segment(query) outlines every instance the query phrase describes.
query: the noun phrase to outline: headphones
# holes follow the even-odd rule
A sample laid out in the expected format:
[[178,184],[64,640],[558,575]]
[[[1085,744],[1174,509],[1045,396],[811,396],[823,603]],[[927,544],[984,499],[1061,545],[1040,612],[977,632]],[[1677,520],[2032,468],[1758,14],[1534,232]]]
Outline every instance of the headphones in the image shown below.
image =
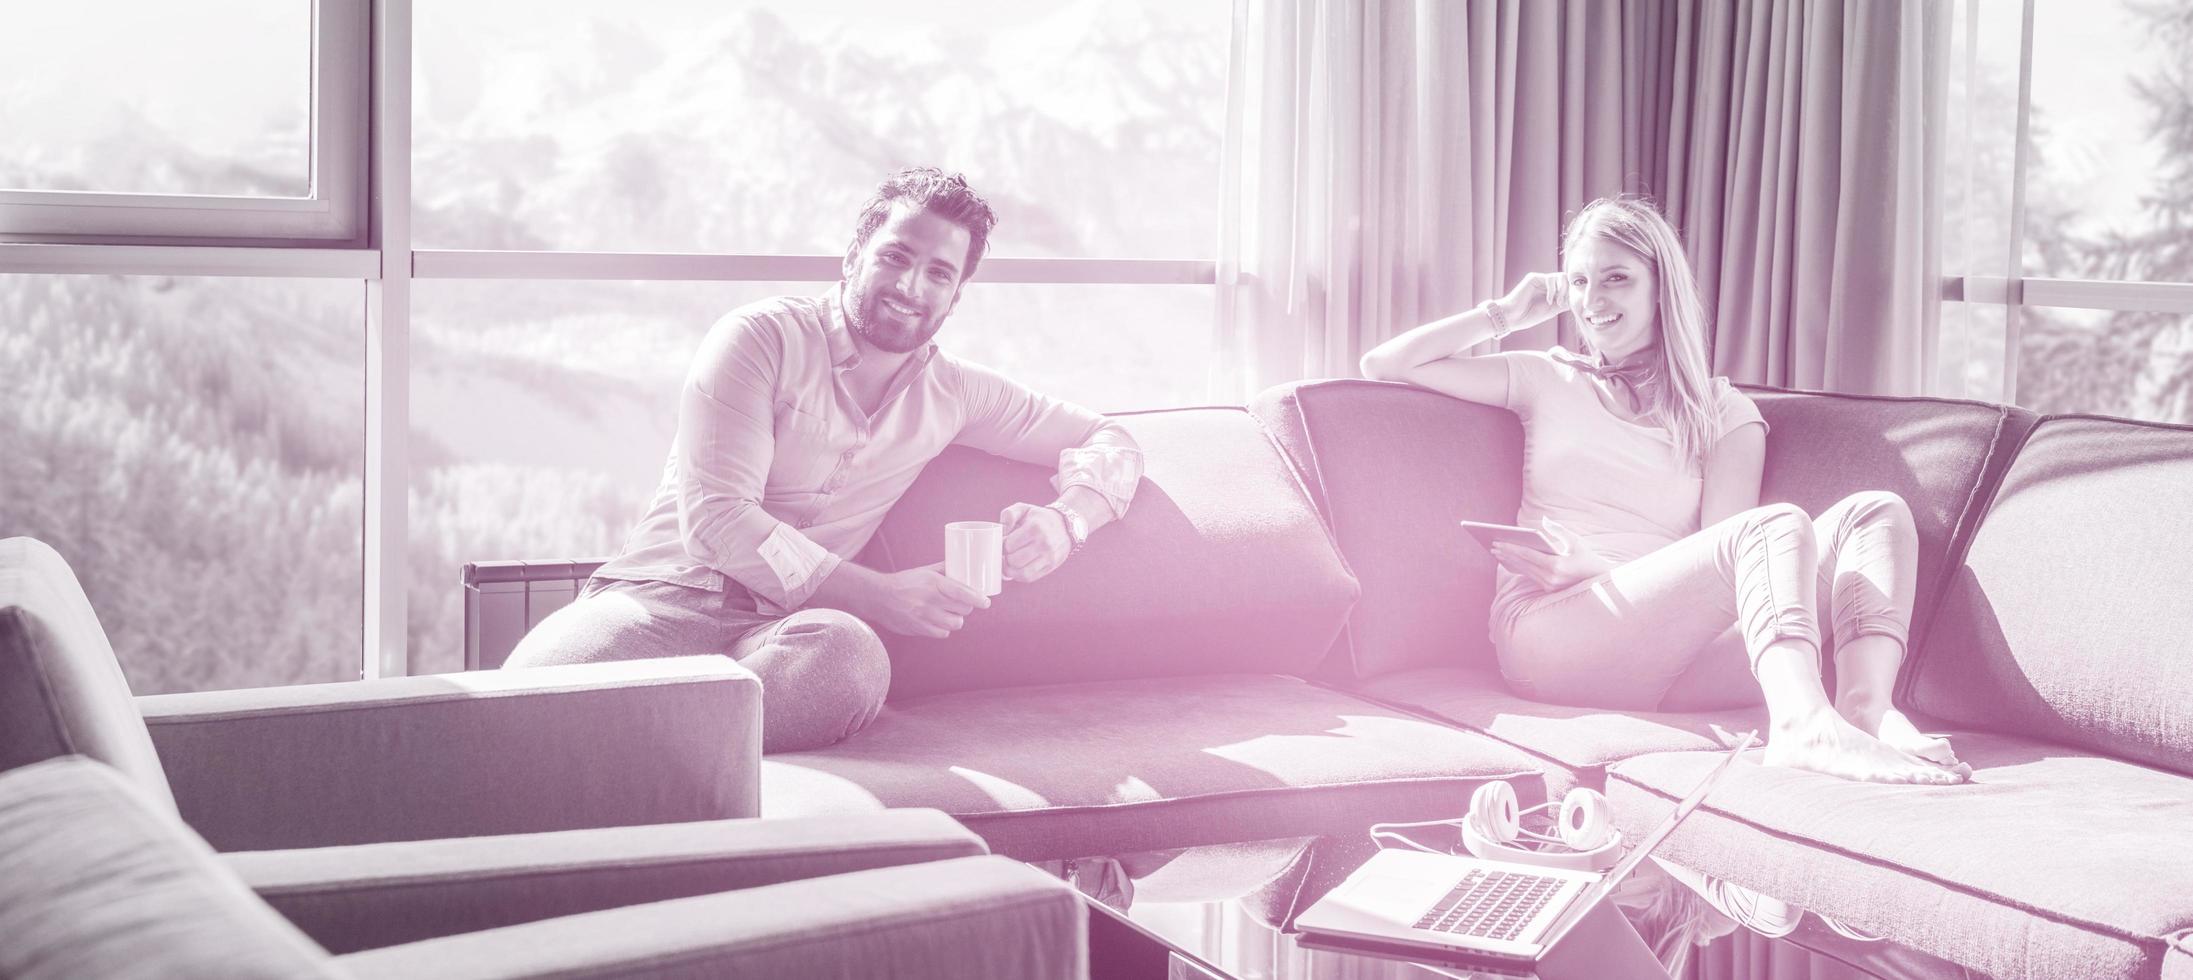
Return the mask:
[[[1483,859],[1583,871],[1606,871],[1620,859],[1623,837],[1614,829],[1610,804],[1600,792],[1581,787],[1570,790],[1558,804],[1551,802],[1521,810],[1514,788],[1506,782],[1497,780],[1482,784],[1472,795],[1468,814],[1460,819],[1374,825],[1370,833],[1374,841],[1391,840],[1419,850],[1433,851],[1396,832],[1394,828],[1450,825],[1459,825],[1463,845],[1470,854]],[[1523,817],[1558,807],[1552,835],[1522,827]]]
[[[1558,804],[1551,802],[1520,810],[1514,788],[1505,781],[1491,781],[1479,787],[1472,795],[1469,815],[1461,821],[1463,843],[1470,853],[1481,858],[1587,871],[1606,870],[1619,856],[1621,835],[1614,829],[1610,804],[1602,794],[1588,788],[1572,788]],[[1558,806],[1553,835],[1523,828],[1522,817]]]

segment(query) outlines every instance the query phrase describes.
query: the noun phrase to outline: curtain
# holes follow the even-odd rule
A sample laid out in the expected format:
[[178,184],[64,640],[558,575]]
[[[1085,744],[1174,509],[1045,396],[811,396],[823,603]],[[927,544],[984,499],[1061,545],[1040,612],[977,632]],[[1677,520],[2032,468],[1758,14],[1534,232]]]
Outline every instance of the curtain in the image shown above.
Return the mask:
[[[1558,236],[1566,217],[1592,198],[1623,191],[1652,195],[1684,235],[1711,315],[1714,369],[1737,380],[1862,392],[1918,393],[1928,373],[1938,309],[1935,202],[1939,141],[1924,123],[1946,92],[1934,47],[1946,43],[1944,0],[1752,3],[1741,0],[1468,0],[1236,0],[1223,163],[1216,398],[1235,402],[1268,385],[1305,377],[1355,376],[1359,354],[1391,335],[1505,292],[1522,273],[1558,268]],[[1568,319],[1509,337],[1510,348],[1574,342],[1574,325]]]
[[1941,138],[1926,123],[1943,112],[1949,10],[1946,3],[1849,0],[1845,2],[1674,4],[1666,47],[1675,105],[1692,108],[1671,112],[1666,209],[1682,230],[1715,323],[1714,368],[1738,380],[1852,392],[1918,394],[1930,376],[1939,312],[1939,179]]

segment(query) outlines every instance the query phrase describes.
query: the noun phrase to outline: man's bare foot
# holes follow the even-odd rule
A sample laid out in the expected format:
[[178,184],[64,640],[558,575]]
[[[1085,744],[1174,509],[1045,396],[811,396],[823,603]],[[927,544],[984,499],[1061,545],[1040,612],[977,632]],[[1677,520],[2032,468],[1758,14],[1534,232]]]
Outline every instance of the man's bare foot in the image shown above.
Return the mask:
[[1969,776],[1930,763],[1892,747],[1823,705],[1821,711],[1774,726],[1764,757],[1765,764],[1806,769],[1857,781],[1886,783],[1947,785],[1964,782]]
[[1971,768],[1956,757],[1947,739],[1921,733],[1907,716],[1892,706],[1848,697],[1837,702],[1837,711],[1854,726],[1902,752],[1970,778]]

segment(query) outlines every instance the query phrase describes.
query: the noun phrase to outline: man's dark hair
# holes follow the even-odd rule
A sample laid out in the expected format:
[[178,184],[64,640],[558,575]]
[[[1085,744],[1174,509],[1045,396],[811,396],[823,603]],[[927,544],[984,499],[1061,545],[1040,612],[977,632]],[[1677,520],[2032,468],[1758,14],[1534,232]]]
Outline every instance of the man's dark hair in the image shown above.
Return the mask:
[[907,202],[961,226],[970,233],[970,243],[961,280],[970,280],[986,251],[989,234],[997,224],[997,217],[987,202],[971,188],[962,174],[945,172],[935,167],[923,166],[900,170],[886,177],[861,211],[853,245],[855,249],[862,247],[887,218],[896,203]]

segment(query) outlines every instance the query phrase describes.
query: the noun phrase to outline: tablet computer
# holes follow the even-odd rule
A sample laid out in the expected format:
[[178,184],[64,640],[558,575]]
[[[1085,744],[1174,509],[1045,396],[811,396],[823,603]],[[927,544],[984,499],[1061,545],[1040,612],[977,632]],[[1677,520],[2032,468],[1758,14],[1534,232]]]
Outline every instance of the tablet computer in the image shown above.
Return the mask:
[[1488,548],[1497,541],[1551,555],[1560,555],[1564,551],[1555,541],[1539,530],[1520,526],[1461,520],[1459,524],[1483,545]]

